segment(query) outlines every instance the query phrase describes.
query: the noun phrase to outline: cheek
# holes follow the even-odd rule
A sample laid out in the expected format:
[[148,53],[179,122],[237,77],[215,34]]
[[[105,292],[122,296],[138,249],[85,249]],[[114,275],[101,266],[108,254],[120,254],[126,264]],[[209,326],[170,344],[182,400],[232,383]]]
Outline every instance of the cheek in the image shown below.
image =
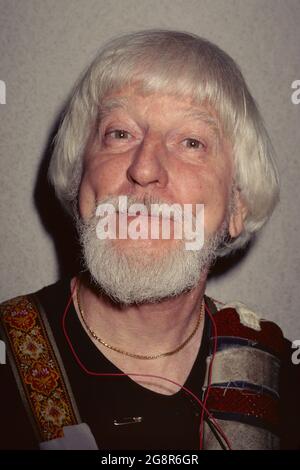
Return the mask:
[[223,201],[227,199],[228,193],[228,179],[222,175],[205,168],[202,168],[200,171],[194,170],[187,172],[182,169],[177,175],[176,179],[178,188],[179,185],[182,189],[178,189],[184,197],[183,199],[193,202],[198,201],[199,203],[203,203],[209,206],[221,206]]
[[93,215],[95,211],[97,201],[111,194],[117,194],[121,191],[122,183],[124,180],[124,173],[126,176],[126,168],[123,168],[122,164],[115,162],[106,162],[92,161],[90,160],[86,166],[80,186],[78,202],[79,210],[81,217],[85,219]]
[[226,205],[229,193],[229,183],[226,178],[218,177],[216,177],[212,183],[208,194],[209,200],[208,198],[208,203],[211,201],[212,204],[222,207],[224,205]]
[[213,233],[217,231],[222,224],[227,214],[228,203],[230,194],[230,175],[225,172],[217,172],[207,168],[203,169],[199,172],[190,173],[188,180],[186,175],[182,174],[182,181],[184,181],[184,177],[186,177],[185,181],[189,181],[189,184],[184,186],[185,197],[181,199],[190,202],[197,202],[200,204],[204,204],[204,214],[205,230],[209,233]]
[[217,178],[206,193],[204,204],[205,204],[205,225],[206,229],[209,233],[213,233],[218,230],[224,221],[227,215],[229,199],[230,195],[230,184],[222,178]]
[[84,176],[81,183],[79,190],[78,201],[78,207],[79,213],[81,218],[85,221],[93,215],[95,211],[96,200],[96,196],[92,186],[86,176]]

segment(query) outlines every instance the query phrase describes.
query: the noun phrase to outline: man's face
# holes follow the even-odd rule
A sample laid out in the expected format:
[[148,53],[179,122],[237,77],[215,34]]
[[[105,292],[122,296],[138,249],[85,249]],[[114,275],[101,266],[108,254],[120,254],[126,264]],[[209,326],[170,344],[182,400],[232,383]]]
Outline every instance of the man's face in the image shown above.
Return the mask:
[[170,95],[156,94],[145,96],[136,93],[134,89],[127,88],[107,97],[103,106],[103,115],[96,134],[87,149],[85,156],[84,172],[79,195],[79,210],[82,218],[87,219],[95,212],[95,202],[108,195],[132,194],[141,198],[146,194],[151,194],[171,203],[203,203],[205,207],[205,227],[207,234],[215,233],[221,225],[225,216],[231,191],[233,170],[231,146],[223,136],[216,115],[205,107],[193,105],[190,100],[178,98]]
[[[212,110],[204,106],[196,106],[188,99],[157,93],[146,96],[139,93],[133,88],[128,87],[106,97],[101,108],[102,114],[96,132],[90,140],[85,153],[83,174],[79,194],[78,204],[80,217],[85,224],[95,215],[96,205],[110,195],[115,196],[126,195],[135,197],[141,201],[144,196],[153,196],[163,202],[185,204],[204,204],[204,217],[205,239],[213,238],[221,232],[221,239],[230,225],[228,211],[232,190],[233,167],[231,146],[222,134],[221,126]],[[161,262],[178,249],[176,240],[133,240],[129,239],[110,241],[121,257],[128,256],[136,265],[141,265],[148,259],[150,263]],[[194,267],[204,268],[198,260],[194,257]],[[166,278],[172,273],[165,270]],[[183,257],[180,261],[184,264],[187,259]],[[159,283],[157,278],[152,281]],[[150,275],[148,270],[148,285]]]

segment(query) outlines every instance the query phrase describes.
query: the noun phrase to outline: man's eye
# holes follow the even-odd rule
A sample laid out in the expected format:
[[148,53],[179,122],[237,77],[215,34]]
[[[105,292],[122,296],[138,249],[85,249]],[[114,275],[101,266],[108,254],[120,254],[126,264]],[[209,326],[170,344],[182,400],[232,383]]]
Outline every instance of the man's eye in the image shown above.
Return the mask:
[[121,129],[117,129],[115,130],[109,131],[105,133],[105,137],[110,137],[110,138],[123,140],[124,139],[128,139],[130,136],[129,132],[126,131]]
[[183,141],[186,147],[192,149],[196,149],[203,148],[205,147],[203,143],[197,139],[192,138],[188,138]]

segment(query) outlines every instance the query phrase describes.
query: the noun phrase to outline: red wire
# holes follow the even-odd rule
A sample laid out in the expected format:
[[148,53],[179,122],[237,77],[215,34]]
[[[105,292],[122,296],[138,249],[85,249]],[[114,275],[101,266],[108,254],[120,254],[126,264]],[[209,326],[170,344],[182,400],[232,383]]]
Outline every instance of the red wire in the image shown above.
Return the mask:
[[[204,421],[204,412],[207,412],[206,405],[211,388],[212,368],[215,357],[217,350],[217,338],[218,336],[216,323],[209,309],[205,303],[205,309],[211,320],[213,326],[214,332],[213,331],[214,343],[213,353],[212,355],[209,367],[208,378],[207,388],[205,394],[202,410],[200,424],[200,450],[204,449],[203,448]],[[231,445],[227,437],[220,427],[216,426],[220,433],[224,439],[227,445],[230,450],[232,449]]]
[[160,376],[150,374],[130,373],[101,373],[92,371],[86,368],[79,358],[73,346],[65,327],[65,320],[71,304],[77,283],[77,278],[76,280],[69,299],[64,311],[62,319],[62,327],[64,334],[72,353],[81,369],[87,374],[91,376],[114,376],[118,377],[122,376],[124,377],[135,376],[156,378],[164,380],[177,386],[184,390],[188,394],[194,398],[201,407],[200,434],[200,450],[202,450],[203,444],[203,432],[204,412],[206,413],[224,439],[230,450],[231,448],[229,441],[216,420],[206,407],[206,405],[211,385],[212,365],[217,346],[217,330],[215,322],[211,313],[205,304],[205,308],[213,323],[214,327],[214,350],[211,362],[210,361],[208,384],[204,401],[204,403],[189,389],[174,381]]

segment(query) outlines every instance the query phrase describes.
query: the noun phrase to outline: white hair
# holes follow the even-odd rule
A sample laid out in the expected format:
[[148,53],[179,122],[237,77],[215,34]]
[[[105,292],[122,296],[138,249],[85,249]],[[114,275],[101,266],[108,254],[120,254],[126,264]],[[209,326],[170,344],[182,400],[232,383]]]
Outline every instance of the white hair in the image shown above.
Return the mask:
[[237,238],[229,240],[218,254],[223,255],[243,246],[250,240],[251,236],[263,226],[270,216],[279,198],[279,179],[274,160],[274,151],[260,113],[240,71],[234,60],[218,47],[205,39],[189,33],[164,30],[149,30],[124,35],[111,41],[103,47],[92,63],[80,78],[75,86],[56,137],[54,150],[49,169],[49,177],[63,206],[71,213],[76,213],[76,204],[82,169],[82,161],[87,142],[97,122],[103,99],[109,94],[131,84],[137,84],[140,90],[145,93],[158,92],[169,93],[178,97],[190,97],[195,105],[210,104],[218,115],[223,132],[230,140],[233,146],[234,176],[234,185],[239,190],[248,210],[244,230]]

